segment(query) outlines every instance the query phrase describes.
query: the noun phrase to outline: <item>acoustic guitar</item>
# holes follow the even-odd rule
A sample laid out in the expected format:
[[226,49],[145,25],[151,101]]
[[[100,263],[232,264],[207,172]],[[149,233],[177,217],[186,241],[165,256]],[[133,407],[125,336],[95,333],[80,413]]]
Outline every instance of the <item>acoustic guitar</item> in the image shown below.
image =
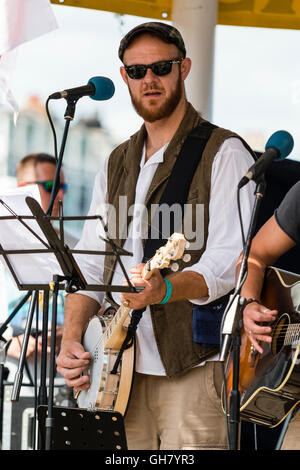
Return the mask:
[[[300,345],[300,276],[270,266],[266,271],[261,300],[262,304],[272,310],[278,310],[277,319],[271,324],[272,330],[272,343],[262,342],[263,354],[258,353],[253,347],[246,332],[242,329],[241,340],[239,381],[240,399],[240,416],[242,420],[253,422],[272,428],[280,424],[285,418],[300,402],[300,359],[299,355]],[[233,367],[232,357],[230,353],[226,370],[226,390],[228,407],[232,387]]]

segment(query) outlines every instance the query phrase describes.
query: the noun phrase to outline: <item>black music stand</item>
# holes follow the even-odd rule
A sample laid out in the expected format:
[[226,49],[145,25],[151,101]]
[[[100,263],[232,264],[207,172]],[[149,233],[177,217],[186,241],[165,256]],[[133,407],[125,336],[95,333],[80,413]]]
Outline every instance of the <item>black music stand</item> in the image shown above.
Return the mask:
[[[55,427],[52,434],[52,441],[51,450],[127,450],[127,443],[123,418],[122,413],[106,411],[81,409],[79,408],[53,406],[53,416],[55,420]],[[41,448],[44,449],[46,444],[45,425],[47,417],[47,407],[42,405],[38,407],[38,417],[40,424],[40,436]]]
[[[64,290],[69,293],[73,293],[79,290],[111,292],[138,292],[142,289],[133,287],[119,256],[132,256],[132,254],[115,244],[109,237],[107,229],[104,224],[101,216],[79,217],[73,218],[84,220],[98,218],[103,225],[106,235],[103,239],[111,245],[111,251],[93,251],[71,250],[64,244],[63,225],[63,220],[72,220],[72,217],[50,217],[45,214],[37,201],[31,197],[27,197],[26,202],[33,216],[18,216],[2,199],[0,202],[7,210],[10,215],[0,217],[0,221],[10,219],[16,220],[31,233],[34,238],[41,244],[42,248],[22,249],[5,249],[0,242],[0,253],[3,257],[19,289],[32,291],[31,300],[25,330],[18,369],[16,376],[11,401],[18,401],[23,375],[23,369],[35,306],[37,300],[38,292],[42,290],[47,293],[53,291],[51,335],[50,370],[49,379],[49,393],[47,409],[47,416],[44,420],[46,429],[45,439],[40,442],[45,444],[45,450],[51,450],[53,444],[52,433],[55,429],[55,419],[60,415],[56,412],[53,402],[55,367],[56,328],[57,310],[57,298],[59,290]],[[72,253],[115,256],[117,258],[128,284],[128,286],[88,285]],[[20,281],[12,263],[11,256],[21,254],[30,254],[53,254],[57,262],[58,274],[53,274],[48,283],[30,283],[26,284]],[[50,221],[54,219],[60,220],[61,237],[58,236]],[[72,423],[78,423],[76,413],[80,417],[85,410],[75,408],[72,412]],[[116,430],[124,448],[125,436],[120,430]],[[37,224],[37,230],[33,229],[25,220],[34,220]],[[105,418],[109,420],[115,417],[115,413],[106,412]],[[122,419],[121,414],[118,418],[118,425]],[[42,410],[38,416],[44,416]],[[108,446],[107,439],[104,446]],[[48,303],[48,296],[45,297]]]

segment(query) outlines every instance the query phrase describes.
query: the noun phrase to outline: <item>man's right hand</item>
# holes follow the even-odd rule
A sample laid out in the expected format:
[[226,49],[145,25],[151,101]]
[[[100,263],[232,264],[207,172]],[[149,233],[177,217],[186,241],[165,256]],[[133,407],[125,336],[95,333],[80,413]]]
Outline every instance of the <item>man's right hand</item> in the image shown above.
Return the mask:
[[243,320],[244,328],[252,344],[257,351],[261,354],[263,353],[263,349],[258,342],[266,342],[270,343],[272,340],[271,332],[272,334],[272,328],[265,324],[273,322],[278,314],[278,310],[271,310],[260,304],[256,302],[251,302],[244,308],[243,315]]
[[71,340],[67,340],[62,343],[60,352],[56,360],[57,366],[57,371],[64,377],[66,384],[70,387],[74,387],[74,391],[87,390],[90,386],[89,375],[86,373],[89,366],[91,357],[90,353],[85,351],[81,343]]

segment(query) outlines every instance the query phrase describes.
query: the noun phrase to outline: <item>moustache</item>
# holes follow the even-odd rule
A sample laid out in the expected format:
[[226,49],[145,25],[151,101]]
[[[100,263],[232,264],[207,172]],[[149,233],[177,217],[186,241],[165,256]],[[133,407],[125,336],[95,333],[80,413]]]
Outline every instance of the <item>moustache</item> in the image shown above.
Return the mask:
[[142,94],[147,94],[152,92],[153,93],[164,93],[164,88],[158,86],[154,84],[155,85],[150,85],[152,84],[145,86],[142,91]]

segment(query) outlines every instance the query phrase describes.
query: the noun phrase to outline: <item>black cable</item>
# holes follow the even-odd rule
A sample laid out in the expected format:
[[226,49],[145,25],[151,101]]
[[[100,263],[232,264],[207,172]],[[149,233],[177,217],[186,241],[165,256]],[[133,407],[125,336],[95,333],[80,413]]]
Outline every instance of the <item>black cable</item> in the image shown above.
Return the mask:
[[242,238],[243,247],[245,244],[245,238],[243,225],[241,209],[240,198],[240,188],[238,188],[237,193],[237,202],[239,218],[241,232]]
[[48,96],[45,107],[49,122],[53,133],[54,145],[54,153],[56,161],[58,160],[57,144],[57,140],[55,128],[53,123],[49,109],[49,103],[50,99]]

